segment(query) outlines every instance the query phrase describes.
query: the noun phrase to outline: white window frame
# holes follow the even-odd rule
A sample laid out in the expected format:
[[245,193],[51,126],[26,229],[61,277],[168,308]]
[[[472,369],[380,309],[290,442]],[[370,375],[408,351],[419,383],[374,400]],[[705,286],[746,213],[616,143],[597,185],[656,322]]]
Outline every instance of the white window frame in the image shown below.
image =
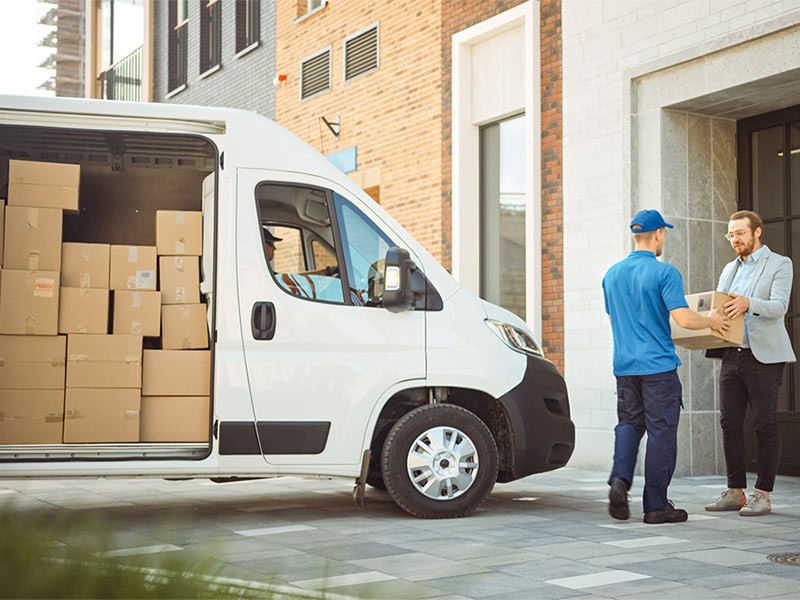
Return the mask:
[[524,26],[524,107],[526,149],[526,180],[525,184],[526,208],[526,320],[540,340],[542,331],[541,316],[542,305],[541,290],[541,135],[539,2],[531,0],[518,6],[453,35],[452,40],[452,265],[453,275],[462,285],[476,294],[480,293],[480,247],[474,242],[480,239],[480,126],[509,115],[494,115],[489,121],[477,122],[472,118],[472,47],[512,29]]

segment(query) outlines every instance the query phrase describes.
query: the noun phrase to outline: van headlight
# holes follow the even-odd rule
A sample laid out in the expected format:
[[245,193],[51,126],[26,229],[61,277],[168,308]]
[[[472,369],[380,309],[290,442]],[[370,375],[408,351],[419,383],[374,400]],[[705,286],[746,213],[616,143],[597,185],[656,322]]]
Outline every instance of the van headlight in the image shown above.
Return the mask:
[[540,357],[544,357],[543,351],[533,337],[523,330],[510,324],[491,319],[486,319],[485,322],[494,333],[510,348],[515,351]]

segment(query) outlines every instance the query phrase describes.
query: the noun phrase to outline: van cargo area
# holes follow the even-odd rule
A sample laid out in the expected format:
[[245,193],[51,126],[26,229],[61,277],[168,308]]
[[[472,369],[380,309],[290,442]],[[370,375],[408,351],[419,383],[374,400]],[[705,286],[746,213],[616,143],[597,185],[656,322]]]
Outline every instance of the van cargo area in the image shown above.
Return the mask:
[[[212,143],[197,135],[104,130],[100,131],[0,124],[0,196],[7,216],[25,221],[18,227],[7,222],[4,250],[0,307],[0,460],[187,459],[202,458],[210,454],[212,372],[205,299],[200,293],[201,226],[189,254],[180,233],[157,248],[157,220],[181,223],[186,214],[200,222],[204,180],[214,173],[218,154]],[[199,309],[202,341],[185,347],[172,317],[167,329],[176,340],[165,346],[161,296],[156,264],[159,260],[190,268],[179,288],[171,288],[170,313]],[[46,307],[48,318],[57,320],[58,329],[39,330],[47,321],[29,308],[48,295],[57,308]],[[37,282],[30,302],[13,291],[33,279]],[[47,236],[46,241],[15,241],[18,232]],[[42,289],[48,272],[55,289]],[[59,222],[45,230],[45,216]],[[136,264],[134,259],[151,263],[151,267]],[[57,265],[48,257],[55,251]],[[184,294],[192,303],[181,304]]]

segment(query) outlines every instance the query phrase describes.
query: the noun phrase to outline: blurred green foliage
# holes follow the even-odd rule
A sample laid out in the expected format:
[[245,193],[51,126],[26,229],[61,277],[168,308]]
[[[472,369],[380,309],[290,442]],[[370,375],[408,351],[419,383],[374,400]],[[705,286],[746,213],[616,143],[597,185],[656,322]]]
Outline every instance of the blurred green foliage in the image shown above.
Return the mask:
[[87,598],[121,599],[180,598],[227,598],[253,596],[253,591],[212,581],[216,573],[207,561],[175,552],[148,556],[146,566],[132,557],[124,559],[103,557],[104,553],[112,550],[113,531],[108,523],[87,517],[76,521],[73,514],[70,520],[44,522],[41,518],[18,512],[3,510],[0,514],[0,598]]

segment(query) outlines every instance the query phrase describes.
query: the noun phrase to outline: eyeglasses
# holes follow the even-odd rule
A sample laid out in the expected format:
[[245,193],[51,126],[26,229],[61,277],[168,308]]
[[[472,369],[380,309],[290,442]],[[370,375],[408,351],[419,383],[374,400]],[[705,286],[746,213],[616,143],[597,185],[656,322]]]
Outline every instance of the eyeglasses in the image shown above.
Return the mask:
[[735,231],[726,233],[724,237],[730,242],[738,238],[742,238],[749,232],[746,230],[739,230]]

